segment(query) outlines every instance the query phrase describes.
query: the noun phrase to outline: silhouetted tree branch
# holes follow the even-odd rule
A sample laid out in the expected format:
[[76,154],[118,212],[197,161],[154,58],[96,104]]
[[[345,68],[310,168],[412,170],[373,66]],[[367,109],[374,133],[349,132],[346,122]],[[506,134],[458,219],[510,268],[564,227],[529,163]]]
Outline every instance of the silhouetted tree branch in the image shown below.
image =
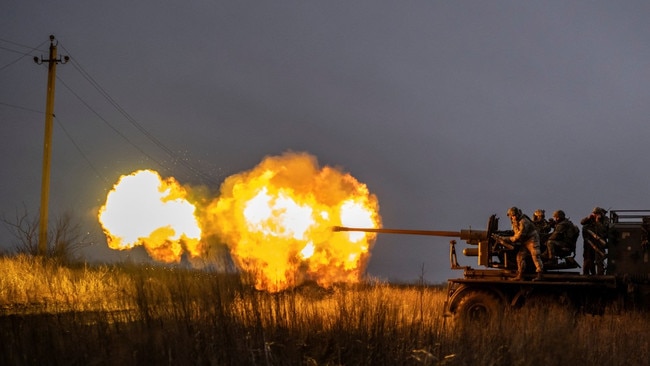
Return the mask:
[[[80,228],[80,224],[74,221],[71,214],[67,212],[56,218],[54,226],[48,230],[47,256],[54,259],[64,262],[68,262],[79,260],[79,251],[88,245],[87,236],[82,236]],[[17,209],[13,218],[9,219],[3,216],[1,221],[10,232],[15,239],[14,246],[15,252],[29,254],[34,256],[38,255],[38,246],[39,234],[38,236],[39,222],[38,217],[30,217],[27,210],[24,206],[22,212]]]

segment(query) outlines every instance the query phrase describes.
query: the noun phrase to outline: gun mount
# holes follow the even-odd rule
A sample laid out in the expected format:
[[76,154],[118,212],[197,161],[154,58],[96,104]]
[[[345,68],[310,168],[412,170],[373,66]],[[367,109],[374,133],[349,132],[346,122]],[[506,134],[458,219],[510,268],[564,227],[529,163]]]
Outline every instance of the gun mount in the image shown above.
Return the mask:
[[[333,228],[334,231],[357,231],[375,233],[418,235],[460,238],[473,247],[463,249],[462,253],[469,257],[478,257],[478,265],[488,268],[502,269],[511,271],[517,269],[516,260],[519,244],[511,242],[506,238],[513,235],[513,230],[499,230],[499,218],[494,214],[489,217],[486,230],[463,229],[458,231],[413,230],[403,229],[367,228],[342,227],[338,226]],[[553,270],[578,268],[579,266],[573,257],[567,256],[558,261],[546,264],[547,268]],[[455,269],[465,269],[467,277],[470,266],[459,266],[456,255],[456,240],[450,240],[450,268]],[[528,268],[533,268],[531,259],[527,257]]]
[[[463,254],[469,257],[478,257],[478,265],[493,268],[503,268],[514,269],[516,265],[514,250],[515,246],[501,239],[500,236],[508,236],[512,235],[512,230],[499,231],[498,226],[499,218],[495,215],[491,215],[486,230],[464,229],[456,231],[417,230],[401,229],[375,228],[362,228],[335,226],[332,230],[338,232],[351,231],[392,234],[417,235],[458,238],[475,247],[465,248]],[[450,265],[452,269],[470,268],[461,266],[457,263],[456,248],[455,250],[456,240],[450,240]]]
[[456,240],[450,240],[450,261],[452,269],[464,269],[464,277],[448,279],[447,299],[445,303],[445,311],[465,319],[474,320],[495,318],[504,314],[503,309],[542,304],[548,301],[557,301],[561,306],[573,307],[577,310],[597,314],[602,313],[607,305],[613,304],[620,309],[650,309],[650,210],[610,210],[610,222],[607,237],[598,237],[583,226],[584,245],[596,245],[606,256],[606,271],[604,275],[581,275],[579,271],[571,270],[579,267],[574,258],[575,254],[560,258],[562,262],[555,265],[544,263],[545,274],[542,281],[526,281],[534,276],[532,262],[528,256],[523,281],[512,281],[516,267],[516,258],[519,248],[517,243],[511,243],[506,237],[514,235],[511,230],[499,231],[497,215],[490,216],[486,230],[474,230],[446,231],[369,228],[335,227],[333,231],[358,231],[376,233],[418,235],[459,238],[466,241],[470,246],[462,251],[467,256],[477,256],[479,265],[487,268],[479,269],[458,265],[455,250]]

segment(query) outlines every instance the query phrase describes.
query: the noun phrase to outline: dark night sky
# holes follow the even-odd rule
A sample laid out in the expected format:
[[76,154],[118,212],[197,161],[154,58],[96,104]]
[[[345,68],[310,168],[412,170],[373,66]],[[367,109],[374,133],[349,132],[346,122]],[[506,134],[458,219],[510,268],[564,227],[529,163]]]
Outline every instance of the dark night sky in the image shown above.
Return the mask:
[[[534,209],[563,210],[576,222],[595,206],[618,209],[650,209],[648,154],[650,103],[650,4],[645,1],[427,1],[393,2],[384,1],[270,2],[234,1],[73,1],[47,2],[6,0],[0,13],[0,109],[2,178],[0,213],[9,218],[24,208],[36,214],[39,203],[47,68],[33,63],[32,56],[46,56],[50,33],[57,37],[60,55],[70,55],[76,62],[58,66],[53,151],[51,217],[68,210],[82,218],[95,243],[87,249],[88,258],[119,259],[126,254],[109,251],[94,216],[118,177],[140,168],[153,168],[184,183],[206,185],[216,191],[225,177],[252,168],[267,155],[278,155],[289,150],[310,152],[324,165],[340,166],[368,186],[379,199],[384,227],[439,230],[484,229],[490,213],[504,217],[508,207],[516,205],[531,215]],[[367,272],[376,277],[412,281],[424,270],[427,281],[440,283],[453,273],[448,269],[448,238],[379,236]],[[121,113],[90,83],[90,79],[125,111]],[[4,228],[0,235],[6,248],[12,239]],[[475,258],[460,258],[463,263],[475,265]]]

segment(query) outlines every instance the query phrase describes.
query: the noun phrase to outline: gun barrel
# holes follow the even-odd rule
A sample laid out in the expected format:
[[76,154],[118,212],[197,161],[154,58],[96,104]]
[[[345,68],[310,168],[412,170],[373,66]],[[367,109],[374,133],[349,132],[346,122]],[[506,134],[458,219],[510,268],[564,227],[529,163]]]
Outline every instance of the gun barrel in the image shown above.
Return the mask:
[[345,231],[372,232],[373,233],[403,234],[414,235],[435,236],[444,237],[460,237],[461,233],[457,231],[444,231],[422,230],[397,229],[377,228],[361,228],[351,227],[335,226],[332,230],[336,232]]

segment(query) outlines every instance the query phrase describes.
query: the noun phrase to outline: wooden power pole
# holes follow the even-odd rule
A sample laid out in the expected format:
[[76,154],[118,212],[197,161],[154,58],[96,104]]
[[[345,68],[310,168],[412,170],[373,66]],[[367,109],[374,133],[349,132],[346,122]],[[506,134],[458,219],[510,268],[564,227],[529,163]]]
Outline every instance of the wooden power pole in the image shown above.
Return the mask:
[[45,256],[47,252],[48,216],[49,195],[51,162],[52,140],[54,109],[55,81],[56,79],[56,65],[59,63],[64,63],[68,61],[70,57],[66,56],[62,59],[57,59],[57,44],[53,35],[50,36],[49,59],[45,60],[34,56],[34,60],[37,64],[48,63],[48,76],[46,102],[45,123],[42,175],[39,231],[38,254]]

